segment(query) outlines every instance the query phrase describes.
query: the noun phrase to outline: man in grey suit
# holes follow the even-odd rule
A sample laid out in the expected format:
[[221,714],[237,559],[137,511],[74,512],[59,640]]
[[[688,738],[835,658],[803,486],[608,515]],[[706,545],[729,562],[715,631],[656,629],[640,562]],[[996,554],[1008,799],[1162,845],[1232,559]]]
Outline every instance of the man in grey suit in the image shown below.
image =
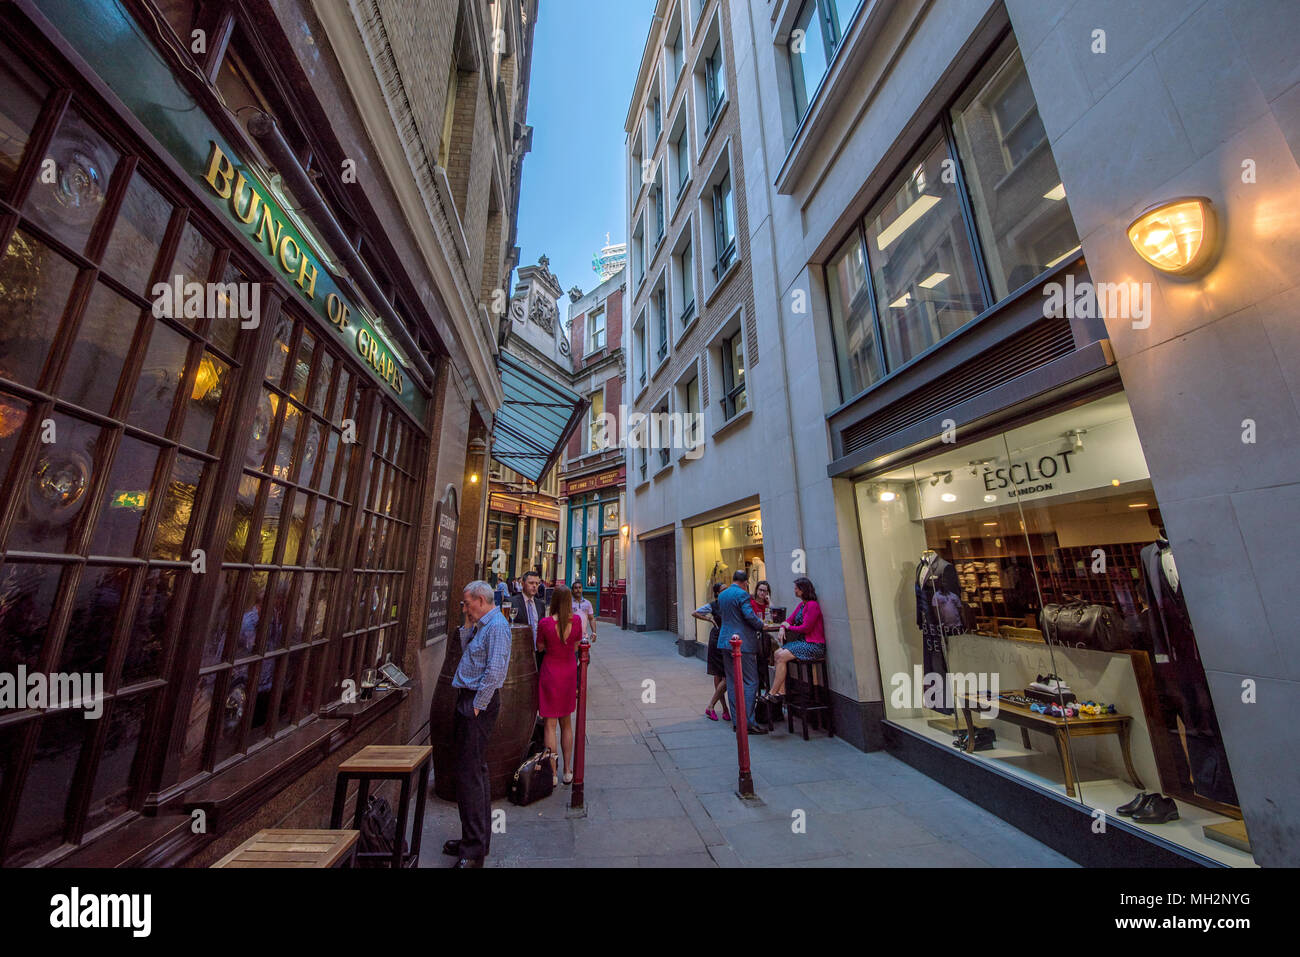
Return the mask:
[[[733,584],[717,596],[722,615],[718,643],[724,654],[728,678],[727,686],[731,712],[737,723],[743,717],[747,722],[749,734],[767,734],[766,730],[754,724],[754,704],[758,681],[758,667],[759,635],[764,625],[751,607],[751,598],[747,588],[747,573],[738,569],[733,575]],[[738,710],[730,641],[734,634],[741,637],[741,659],[745,708]]]

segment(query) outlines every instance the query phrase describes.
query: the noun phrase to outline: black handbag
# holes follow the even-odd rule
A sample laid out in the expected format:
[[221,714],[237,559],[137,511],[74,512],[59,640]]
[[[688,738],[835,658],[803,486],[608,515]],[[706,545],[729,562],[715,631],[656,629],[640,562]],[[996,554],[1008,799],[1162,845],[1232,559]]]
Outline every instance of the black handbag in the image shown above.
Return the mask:
[[[358,853],[363,854],[381,854],[391,856],[397,839],[397,818],[388,801],[381,796],[370,795],[362,818],[358,843]],[[388,863],[380,859],[362,859],[358,860],[361,867],[386,867]],[[402,852],[404,858],[407,853],[407,842],[403,836],[402,843]]]
[[1103,651],[1117,651],[1128,647],[1123,624],[1116,609],[1108,605],[1092,604],[1082,601],[1074,601],[1064,604],[1048,604],[1043,607],[1040,617],[1040,627],[1048,641],[1063,645]]
[[515,805],[524,806],[545,798],[551,795],[554,789],[554,778],[550,760],[556,755],[547,748],[526,760],[515,773],[509,789],[509,800]]

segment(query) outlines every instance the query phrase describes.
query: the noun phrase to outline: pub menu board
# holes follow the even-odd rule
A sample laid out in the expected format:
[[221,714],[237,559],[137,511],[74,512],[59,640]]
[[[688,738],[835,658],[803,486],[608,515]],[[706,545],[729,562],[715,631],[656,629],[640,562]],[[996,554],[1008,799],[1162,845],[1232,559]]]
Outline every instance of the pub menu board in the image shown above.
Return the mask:
[[426,644],[446,637],[448,633],[447,619],[458,522],[457,508],[453,497],[449,495],[445,501],[439,503],[435,516],[435,537],[431,581],[431,592],[425,639]]

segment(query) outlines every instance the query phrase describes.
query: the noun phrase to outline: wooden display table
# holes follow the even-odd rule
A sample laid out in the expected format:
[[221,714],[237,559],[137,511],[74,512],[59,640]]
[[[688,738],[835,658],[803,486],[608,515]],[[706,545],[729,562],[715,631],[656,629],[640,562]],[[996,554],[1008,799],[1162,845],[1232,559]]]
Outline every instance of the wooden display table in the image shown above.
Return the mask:
[[[1071,737],[1113,734],[1118,737],[1124,763],[1129,779],[1140,791],[1145,789],[1132,763],[1130,745],[1131,715],[1113,714],[1092,716],[1080,715],[1068,719],[1055,717],[1033,711],[1026,707],[1003,700],[998,700],[996,719],[1007,721],[1020,727],[1023,747],[1030,749],[1028,732],[1032,730],[1050,734],[1054,739],[1065,777],[1067,796],[1075,797],[1076,793],[1070,742]],[[966,751],[974,753],[975,738],[973,711],[988,712],[975,698],[963,697],[961,701],[962,710],[969,732],[967,738]]]
[[[432,746],[384,746],[372,745],[364,748],[340,764],[337,775],[335,796],[331,818],[331,827],[341,827],[348,784],[352,779],[360,782],[352,827],[359,831],[366,808],[370,784],[374,780],[395,780],[401,782],[399,804],[396,810],[397,831],[392,854],[362,853],[358,855],[361,860],[386,860],[393,868],[412,867],[418,863],[432,754]],[[416,789],[414,814],[409,851],[404,856],[402,848],[406,833],[413,785]]]
[[215,868],[333,868],[350,867],[354,864],[359,830],[286,829],[267,829],[259,832],[211,866]]

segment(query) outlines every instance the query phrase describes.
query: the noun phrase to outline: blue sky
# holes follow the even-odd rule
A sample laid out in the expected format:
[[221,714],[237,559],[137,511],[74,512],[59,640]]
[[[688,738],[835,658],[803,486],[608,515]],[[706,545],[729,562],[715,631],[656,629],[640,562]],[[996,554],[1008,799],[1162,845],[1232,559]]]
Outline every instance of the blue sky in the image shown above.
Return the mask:
[[[606,231],[614,243],[625,241],[625,117],[654,7],[648,0],[541,0],[535,38],[527,123],[534,127],[533,148],[524,160],[518,231],[522,266],[532,264],[544,253],[565,291],[576,285],[589,292],[599,281],[591,266],[593,255],[604,245]],[[561,301],[561,316],[567,313],[567,298]]]

